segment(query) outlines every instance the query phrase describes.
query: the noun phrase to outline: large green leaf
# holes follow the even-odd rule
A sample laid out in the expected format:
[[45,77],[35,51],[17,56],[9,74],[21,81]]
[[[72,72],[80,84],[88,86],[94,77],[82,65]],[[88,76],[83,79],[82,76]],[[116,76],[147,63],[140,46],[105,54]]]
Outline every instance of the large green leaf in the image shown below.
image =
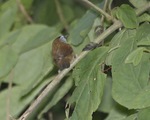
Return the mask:
[[149,102],[150,96],[150,85],[148,85],[149,75],[149,70],[150,66],[149,59],[149,55],[145,53],[144,53],[142,58],[140,62],[137,66],[133,66],[133,64],[125,64],[124,62],[126,58],[136,47],[136,43],[135,38],[136,34],[130,33],[129,29],[127,32],[126,30],[126,34],[123,34],[122,39],[119,41],[124,41],[121,46],[117,49],[115,51],[113,54],[112,61],[112,66],[113,84],[113,88],[112,93],[113,97],[115,100],[116,101],[122,105],[130,109],[144,108],[150,106],[150,100]]
[[[50,50],[51,42],[35,49],[29,51],[21,55],[18,61],[18,62],[14,68],[12,74],[13,74],[12,81],[18,86],[11,89],[13,96],[11,96],[11,107],[10,105],[11,110],[11,114],[13,117],[20,114],[21,111],[28,106],[28,105],[37,95],[37,93],[41,91],[46,84],[50,82],[52,79],[44,80],[44,78],[47,74],[49,72],[52,70],[53,66],[50,54]],[[0,93],[0,101],[4,101],[5,102],[1,102],[0,105],[4,108],[6,108],[6,103],[5,103],[7,96],[7,94],[8,90],[5,91]],[[6,111],[0,111],[0,118],[3,119],[4,119]],[[9,82],[10,78],[9,76],[5,78],[6,83],[7,82]]]
[[19,53],[23,53],[35,48],[39,47],[49,42],[50,41],[54,40],[59,34],[58,30],[57,29],[53,27],[49,27],[42,25],[29,25],[31,26],[26,26],[20,29],[15,30],[11,32],[10,32],[2,37],[0,41],[0,47],[1,47],[7,44],[12,44],[13,49]]
[[42,25],[29,25],[31,26],[26,26],[19,30],[21,31],[17,38],[17,39],[13,45],[12,45],[15,50],[20,53],[21,53],[31,50],[31,49],[39,47],[49,42],[50,41],[55,39],[58,35],[58,31],[54,28],[50,28],[46,26]]
[[[93,12],[91,11],[89,11],[79,20],[78,21],[73,29],[70,30],[70,34],[69,39],[70,39],[72,44],[74,45],[78,45],[83,42],[84,39],[83,39],[86,35],[85,33],[85,36],[81,36],[80,34],[82,34],[80,33],[90,28],[91,26],[92,28],[92,25],[97,15]],[[88,33],[89,29],[88,31],[85,32]]]
[[91,120],[92,118],[92,114],[98,107],[101,101],[103,92],[106,75],[100,71],[100,64],[104,61],[106,53],[107,53],[108,49],[109,48],[103,47],[101,48],[99,48],[93,51],[87,56],[76,66],[74,76],[76,81],[77,78],[76,85],[78,85],[74,91],[69,101],[69,104],[76,103],[75,106],[74,110],[71,117],[68,119],[73,120],[77,119],[80,120]]
[[12,46],[7,45],[5,46],[0,49],[0,78],[5,76],[6,75],[10,72],[17,62],[18,58],[18,54],[14,52],[14,50],[10,47]]
[[136,14],[133,8],[128,5],[124,4],[119,7],[118,8],[116,12],[116,15],[119,20],[121,20],[121,21],[126,28],[137,28],[138,26],[138,21],[136,15]]
[[[41,47],[34,49],[25,53],[21,55],[18,61],[18,62],[14,68],[14,73],[13,82],[19,85],[23,85],[23,82],[26,81],[28,85],[28,87],[21,86],[24,87],[24,92],[23,90],[22,96],[23,96],[28,93],[37,86],[48,73],[53,69],[53,65],[51,57],[51,49],[50,51],[51,42],[46,44]],[[8,76],[5,80],[6,81],[8,80]]]
[[150,107],[148,108],[143,109],[138,112],[138,120],[150,120]]
[[9,32],[10,28],[11,28],[16,16],[17,11],[18,9],[17,4],[15,0],[10,0],[8,1],[4,4],[2,6],[0,12],[0,37],[1,37],[8,32]]

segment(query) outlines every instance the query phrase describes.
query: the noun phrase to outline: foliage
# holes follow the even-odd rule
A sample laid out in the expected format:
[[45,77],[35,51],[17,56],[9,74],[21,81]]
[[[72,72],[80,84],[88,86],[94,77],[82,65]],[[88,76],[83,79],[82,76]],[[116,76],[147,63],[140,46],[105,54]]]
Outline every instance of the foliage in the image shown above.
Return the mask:
[[[122,5],[114,4],[116,0],[110,0],[111,11],[108,6],[107,12],[122,22],[123,28],[114,32],[105,38],[103,46],[97,48],[91,51],[81,60],[79,62],[67,76],[63,78],[62,82],[53,89],[42,101],[31,114],[28,119],[33,120],[37,119],[42,120],[46,120],[50,119],[47,115],[52,114],[54,118],[52,119],[81,120],[132,120],[150,120],[150,36],[149,29],[150,31],[150,18],[149,11],[143,13],[138,16],[135,11],[135,8],[140,9],[150,3],[146,0],[129,0],[129,4],[121,2]],[[102,15],[93,9],[87,9],[86,3],[74,0],[57,0],[59,4],[56,3],[55,0],[20,0],[20,3],[15,0],[2,0],[0,3],[0,105],[2,109],[0,111],[0,117],[2,120],[6,119],[7,113],[10,112],[10,116],[14,118],[19,118],[22,114],[41,92],[47,84],[51,82],[58,73],[54,66],[51,54],[51,48],[53,40],[61,34],[69,33],[68,43],[72,44],[75,53],[79,54],[86,45],[97,38],[96,28],[103,25],[104,31],[113,24],[105,18],[102,24],[101,20]],[[102,9],[106,1],[92,0],[93,3]],[[60,8],[65,21],[69,27],[68,30],[61,18],[58,8]],[[105,117],[102,118],[94,114],[97,112]],[[24,10],[20,9],[20,5],[24,7]],[[27,17],[31,17],[31,22]],[[27,11],[27,15],[23,14]],[[11,82],[12,84],[10,89]]]

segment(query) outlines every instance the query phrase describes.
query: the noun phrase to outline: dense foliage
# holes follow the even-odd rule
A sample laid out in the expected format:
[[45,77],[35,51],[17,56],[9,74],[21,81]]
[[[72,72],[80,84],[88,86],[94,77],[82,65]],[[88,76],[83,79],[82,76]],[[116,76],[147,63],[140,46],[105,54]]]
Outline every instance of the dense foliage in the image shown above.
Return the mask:
[[[61,119],[77,120],[150,120],[150,23],[150,17],[148,7],[150,10],[150,2],[146,0],[131,0],[124,2],[122,1],[110,0],[106,3],[107,0],[91,0],[92,3],[102,9],[105,5],[104,11],[117,20],[121,20],[122,26],[120,29],[110,32],[112,34],[106,36],[103,42],[102,46],[90,51],[86,56],[81,59],[53,90],[49,92],[47,96],[43,98],[34,111],[30,112],[29,120],[63,120]],[[62,34],[69,34],[68,41],[73,47],[75,54],[79,55],[84,47],[88,44],[101,36],[102,32],[96,32],[101,27],[104,29],[103,34],[110,27],[112,26],[113,22],[105,17],[102,21],[102,15],[93,7],[91,10],[85,2],[78,0],[0,0],[0,108],[0,120],[19,118],[37,97],[41,92],[53,79],[58,73],[58,71],[53,62],[51,54],[51,45],[54,39]],[[147,7],[147,9],[143,10],[139,16],[137,12]]]

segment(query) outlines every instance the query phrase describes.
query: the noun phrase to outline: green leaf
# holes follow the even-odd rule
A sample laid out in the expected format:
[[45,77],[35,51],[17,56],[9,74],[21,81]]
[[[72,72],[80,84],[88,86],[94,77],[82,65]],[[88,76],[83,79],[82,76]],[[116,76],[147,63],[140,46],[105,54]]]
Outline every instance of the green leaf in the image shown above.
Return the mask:
[[74,77],[81,80],[77,80],[78,84],[78,85],[74,91],[73,94],[69,100],[69,104],[76,103],[75,106],[74,110],[71,117],[70,116],[70,120],[76,120],[74,119],[83,120],[91,120],[92,118],[92,114],[98,107],[101,101],[103,93],[104,85],[106,77],[106,75],[100,71],[100,67],[99,65],[104,61],[106,53],[107,53],[108,49],[109,48],[104,47],[93,50],[93,51],[88,55],[76,66],[75,70],[77,70],[76,75],[78,71],[78,76],[75,76]]
[[47,24],[48,25],[52,25],[56,24],[59,20],[59,19],[56,8],[55,1],[53,0],[43,0],[45,1],[41,0],[43,1],[39,0],[38,0],[34,1],[33,7],[34,5],[35,7],[33,9],[33,14],[34,12],[33,16],[33,20],[37,23]]
[[[136,120],[137,118],[137,114],[133,114],[124,119],[122,120]],[[144,118],[144,120],[145,120],[145,119]]]
[[150,36],[149,32],[150,24],[144,23],[144,24],[140,26],[137,30],[136,39],[138,41],[137,45],[143,45],[147,46],[150,45]]
[[142,7],[147,4],[147,0],[129,0],[132,4],[133,5],[137,8]]
[[9,31],[12,26],[16,16],[18,8],[15,0],[10,0],[8,1],[4,4],[2,5],[0,13],[0,37],[1,37],[8,32],[9,32]]
[[150,15],[146,13],[145,13],[143,14],[142,15],[138,17],[138,21],[141,23],[142,22],[147,22],[145,21],[150,22]]
[[119,20],[121,20],[121,21],[126,28],[137,28],[138,26],[138,22],[136,14],[134,9],[128,5],[124,4],[119,7],[118,8],[116,12],[116,15]]
[[[124,42],[129,38],[127,37],[123,37],[126,36],[130,36],[132,40],[132,35],[134,37],[135,36],[135,32],[137,31],[133,30],[129,30],[128,32],[125,30],[121,30],[123,31],[118,32],[113,38],[110,43],[110,47],[109,54],[107,57],[106,61],[107,65],[112,65],[112,59],[113,59],[115,54],[118,48],[119,49],[123,44],[124,46]],[[124,53],[126,53],[126,51],[121,51]],[[121,56],[125,54],[120,54]]]
[[89,41],[89,37],[85,37],[84,41],[79,45],[77,46],[72,46],[76,54],[80,54],[84,47],[88,44],[89,44],[90,40]]
[[96,27],[100,26],[101,25],[100,21],[101,21],[99,17],[97,17],[94,21],[94,22],[90,31],[88,34],[88,36],[91,42],[93,42],[96,37],[97,37],[95,33]]
[[63,85],[59,88],[53,96],[51,100],[48,102],[46,106],[39,115],[38,118],[42,119],[41,118],[43,113],[45,113],[59,102],[67,93],[71,88],[73,85],[73,79],[70,77],[68,78],[67,79]]
[[150,120],[150,107],[148,108],[143,109],[138,112],[138,120]]
[[[25,90],[30,91],[42,80],[42,78],[46,76],[45,73],[48,73],[47,70],[50,72],[52,70],[53,66],[52,60],[51,57],[50,50],[51,42],[50,42],[41,47],[34,49],[21,55],[14,69],[14,78],[13,82],[17,84],[22,85],[24,80],[25,81],[26,81],[28,85],[28,87],[25,87]],[[25,91],[21,94],[25,94],[26,93]],[[6,78],[5,80],[6,82],[8,78]]]
[[123,107],[118,104],[116,104],[114,108],[111,110],[109,114],[105,120],[123,120],[132,112]]
[[44,86],[50,81],[44,81],[39,85],[37,89],[36,89],[32,92],[31,92],[29,96],[24,98],[21,98],[24,87],[27,87],[28,85],[29,84],[25,81],[22,82],[23,86],[17,86],[12,88],[10,92],[9,90],[8,92],[8,89],[6,89],[0,92],[0,102],[1,100],[0,105],[3,109],[4,107],[4,109],[0,111],[0,118],[4,120],[6,119],[6,113],[7,113],[5,109],[8,106],[6,106],[7,104],[8,94],[9,91],[10,96],[10,115],[14,118],[18,117],[18,115],[20,115],[24,109],[26,109],[32,100],[34,100],[38,93],[42,90],[43,86]]
[[[71,29],[69,39],[70,39],[72,44],[74,45],[78,45],[83,42],[84,39],[83,38],[85,37],[81,36],[80,35],[81,32],[86,30],[87,29],[91,28],[95,18],[96,18],[97,15],[93,12],[91,11],[89,11],[78,21],[73,29]],[[88,31],[87,32],[88,34]]]
[[135,32],[132,36],[130,33],[129,35],[130,31],[126,31],[127,34],[124,34],[122,37],[124,38],[120,40],[123,41],[124,41],[120,48],[119,48],[114,52],[112,60],[112,67],[113,85],[112,94],[115,101],[116,101],[120,104],[130,109],[144,108],[150,106],[150,100],[149,102],[150,96],[150,86],[148,85],[149,77],[149,67],[150,69],[149,57],[145,52],[140,62],[137,66],[133,66],[132,64],[125,64],[124,62],[126,58],[136,47],[136,43],[135,39],[136,35]]
[[[50,42],[42,46],[25,53],[21,55],[16,65],[13,70],[13,76],[12,80],[14,84],[15,83],[17,87],[15,91],[16,92],[13,92],[15,88],[12,89],[13,95],[12,97],[11,95],[11,104],[10,109],[11,107],[11,114],[12,116],[20,114],[21,111],[25,109],[27,105],[31,102],[43,88],[46,84],[50,82],[50,80],[39,79],[46,76],[46,73],[50,72],[52,70],[53,66],[50,54],[50,52],[51,40]],[[3,99],[3,102],[6,98],[7,93],[6,92],[4,96],[1,91],[2,94],[0,94],[0,98],[1,102]],[[6,112],[4,111],[0,111],[0,117],[1,119],[5,117],[6,116],[4,116]],[[0,103],[2,107],[6,108],[6,103],[2,102]],[[10,78],[9,76],[5,78],[6,83],[7,82],[11,79]],[[47,71],[48,69],[48,72]],[[25,95],[27,96],[24,96]]]
[[11,45],[16,41],[19,34],[20,34],[20,30],[16,30],[11,32],[10,32],[6,34],[3,36],[2,37],[0,40],[0,48],[6,45]]
[[143,47],[141,47],[136,49],[131,53],[129,54],[125,60],[125,63],[133,63],[134,66],[138,65],[140,62],[142,58],[143,54],[143,51],[146,49]]
[[5,46],[0,49],[0,78],[3,77],[9,73],[15,65],[17,63],[18,57],[17,52],[16,54],[12,48],[10,48],[12,47],[7,45]]
[[116,103],[114,101],[111,94],[112,88],[112,81],[111,77],[107,77],[105,84],[104,92],[101,104],[100,105],[98,110],[104,112],[105,113],[109,113],[112,109]]
[[12,45],[15,50],[19,53],[23,53],[35,48],[39,47],[49,42],[50,41],[55,39],[58,35],[58,33],[56,29],[51,27],[50,29],[49,27],[42,25],[29,25],[31,26],[26,26],[21,29],[20,28],[20,33],[17,38],[17,40],[12,44],[14,45]]
[[150,46],[150,41],[146,39],[142,41],[139,41],[137,44],[139,45]]

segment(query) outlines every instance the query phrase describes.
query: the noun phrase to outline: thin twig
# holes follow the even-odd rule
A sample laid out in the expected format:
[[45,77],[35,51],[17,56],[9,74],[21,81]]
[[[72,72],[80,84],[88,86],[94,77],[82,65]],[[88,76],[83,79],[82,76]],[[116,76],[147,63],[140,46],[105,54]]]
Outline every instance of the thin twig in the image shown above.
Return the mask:
[[88,5],[94,9],[99,12],[106,17],[107,20],[115,22],[117,20],[111,16],[103,10],[95,5],[91,2],[87,0],[81,0],[84,2]]
[[6,102],[7,100],[6,105],[6,111],[7,109],[6,114],[7,112],[6,116],[6,120],[10,120],[10,105],[11,93],[12,85],[13,73],[13,69],[10,73],[9,80],[8,91],[7,95],[7,99]]
[[21,2],[20,0],[16,0],[18,4],[20,10],[26,19],[30,24],[34,23],[34,22],[27,12],[25,8]]
[[[103,6],[103,11],[105,11],[105,13],[108,5],[108,0],[105,0],[104,7]],[[101,24],[103,27],[104,21],[104,15],[102,15],[101,20]]]
[[[22,115],[19,119],[20,120],[26,120],[27,118],[33,111],[37,106],[48,94],[51,90],[53,90],[54,87],[59,84],[64,76],[66,76],[67,72],[68,74],[70,70],[73,69],[74,66],[90,52],[88,51],[84,51],[82,52],[81,52],[79,56],[75,59],[68,69],[66,69],[59,73],[53,80],[41,93],[37,98]],[[116,20],[112,26],[111,26],[99,36],[95,39],[96,44],[97,43],[100,43],[104,39],[113,32],[119,28],[123,26],[121,22],[117,20],[117,22]],[[145,11],[149,8],[150,8],[150,5],[148,4],[146,5],[144,6],[146,7],[141,8],[142,10],[141,9],[139,13],[137,13],[137,14],[141,13]]]
[[55,0],[56,7],[58,15],[60,19],[60,20],[64,26],[64,28],[68,31],[69,30],[69,26],[66,20],[62,11],[61,5],[60,4],[58,0]]

